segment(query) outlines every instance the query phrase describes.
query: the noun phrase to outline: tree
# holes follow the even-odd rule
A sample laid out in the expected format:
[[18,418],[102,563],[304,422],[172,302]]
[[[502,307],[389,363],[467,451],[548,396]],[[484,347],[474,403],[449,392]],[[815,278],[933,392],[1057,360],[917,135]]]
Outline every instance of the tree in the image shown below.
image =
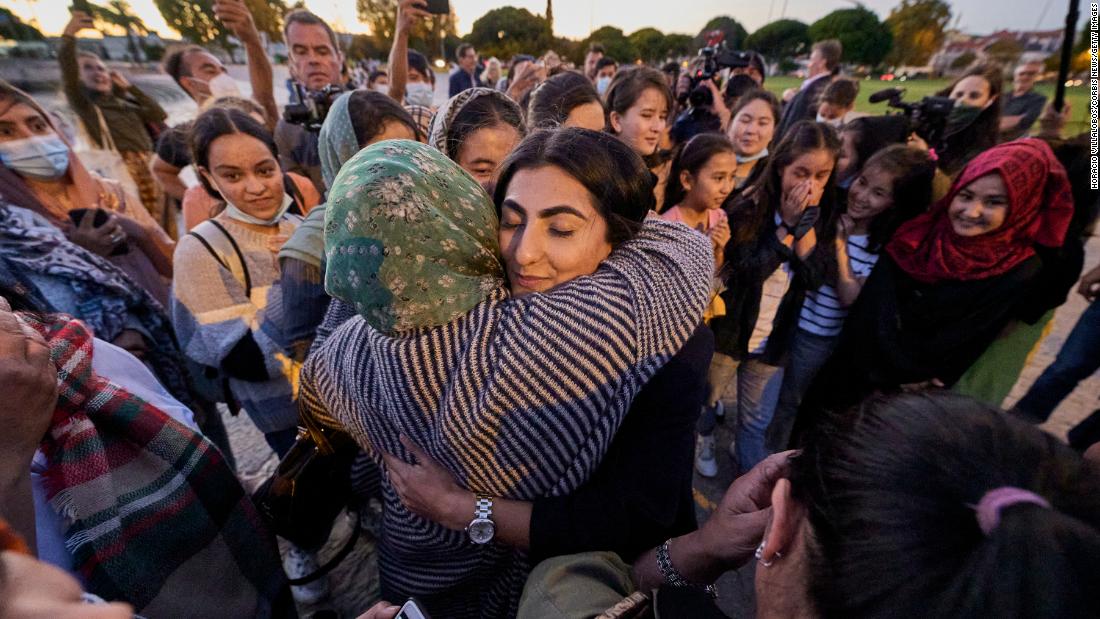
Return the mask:
[[[213,0],[154,0],[166,23],[184,38],[198,44],[207,44],[214,43],[226,47],[229,34],[213,16]],[[267,34],[271,41],[281,41],[282,16],[287,10],[284,0],[245,0],[259,31]]]
[[891,49],[893,38],[889,28],[879,20],[875,13],[861,6],[849,9],[840,9],[830,13],[811,25],[808,34],[814,42],[829,39],[839,39],[843,47],[842,61],[875,66],[882,62]]
[[628,38],[636,53],[641,59],[647,62],[652,62],[663,60],[666,56],[667,52],[665,35],[655,28],[643,28],[629,35]]
[[747,36],[747,32],[743,26],[733,18],[728,16],[720,16],[711,19],[696,36],[693,42],[696,49],[701,48],[706,45],[709,33],[716,30],[721,31],[724,35],[724,40],[727,46],[731,49],[737,50],[742,48]]
[[984,53],[987,58],[1006,66],[1013,65],[1024,51],[1023,45],[1016,40],[1007,38],[997,40],[989,45],[984,49]]
[[902,3],[893,9],[885,22],[893,36],[893,46],[886,59],[893,66],[924,66],[941,46],[945,38],[945,30],[952,16],[950,6],[942,0],[902,0]]
[[[376,47],[389,50],[392,44],[395,27],[396,13],[398,4],[396,0],[356,0],[357,13],[360,20],[368,25]],[[436,16],[422,20],[414,26],[409,38],[409,47],[425,53],[430,57],[438,57],[442,38],[444,44],[448,36],[456,35],[456,20],[453,5],[450,14],[445,16]]]
[[142,56],[135,38],[135,33],[145,35],[150,32],[140,17],[133,14],[132,9],[126,0],[109,0],[106,6],[89,4],[93,18],[99,22],[123,30],[127,39],[131,62],[138,62],[142,60]]
[[665,36],[666,57],[677,58],[694,55],[697,50],[693,47],[694,39],[691,35],[684,34],[672,33]]
[[542,17],[533,14],[526,9],[504,6],[489,11],[473,23],[470,34],[465,38],[483,55],[489,55],[504,59],[511,58],[514,54],[525,53],[540,54],[551,47],[553,39],[549,23]]
[[621,29],[610,26],[604,26],[593,32],[584,42],[583,47],[587,49],[588,44],[597,43],[603,45],[606,55],[620,63],[632,63],[637,57],[637,52],[630,40],[626,37]]
[[949,68],[953,70],[961,70],[971,65],[976,59],[976,55],[970,51],[966,51],[961,54],[952,61]]
[[17,41],[39,41],[44,40],[43,34],[34,26],[24,22],[7,8],[0,6],[0,39],[9,39]]
[[759,52],[769,59],[780,61],[802,54],[809,49],[811,41],[808,32],[809,26],[802,22],[790,19],[782,19],[765,25],[747,37],[745,47]]

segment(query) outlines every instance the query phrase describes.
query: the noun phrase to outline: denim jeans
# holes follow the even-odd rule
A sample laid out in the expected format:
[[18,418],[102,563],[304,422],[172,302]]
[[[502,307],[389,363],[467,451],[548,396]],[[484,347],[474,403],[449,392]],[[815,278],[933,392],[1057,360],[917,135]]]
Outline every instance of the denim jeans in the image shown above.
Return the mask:
[[1094,301],[1085,310],[1068,336],[1055,360],[1040,376],[1014,408],[1015,412],[1035,423],[1045,422],[1062,400],[1074,390],[1079,382],[1087,378],[1100,367],[1100,302]]
[[[765,444],[765,433],[771,421],[779,395],[783,372],[781,368],[765,364],[754,357],[738,362],[736,369],[737,391],[737,410],[734,419],[734,439],[736,459],[739,474],[746,472],[770,454]],[[701,416],[697,427],[700,434],[706,436],[714,433],[715,423],[713,408],[707,408]]]
[[782,383],[775,412],[766,436],[766,443],[769,450],[774,453],[788,449],[797,414],[803,398],[817,374],[832,354],[838,339],[838,336],[823,336],[801,329],[797,329],[790,348],[788,360],[783,372]]

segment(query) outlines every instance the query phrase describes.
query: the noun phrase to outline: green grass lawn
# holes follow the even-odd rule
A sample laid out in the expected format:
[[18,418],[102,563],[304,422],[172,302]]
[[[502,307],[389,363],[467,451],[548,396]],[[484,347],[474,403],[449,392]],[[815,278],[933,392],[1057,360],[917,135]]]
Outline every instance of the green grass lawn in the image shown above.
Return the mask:
[[[885,103],[871,104],[866,100],[871,94],[885,88],[894,87],[905,88],[904,101],[916,101],[925,96],[931,95],[950,84],[951,80],[937,79],[920,79],[902,82],[888,82],[876,80],[860,80],[860,92],[857,98],[856,111],[875,114],[883,114],[889,109]],[[1071,119],[1065,131],[1066,136],[1088,131],[1088,87],[1084,85],[1079,87],[1067,88],[1066,97],[1071,106]],[[777,76],[766,78],[765,87],[780,97],[784,89],[792,87],[797,88],[803,80],[795,77]],[[1052,99],[1054,95],[1054,84],[1044,82],[1036,87],[1037,91]],[[1005,86],[1011,89],[1011,82],[1006,82]]]

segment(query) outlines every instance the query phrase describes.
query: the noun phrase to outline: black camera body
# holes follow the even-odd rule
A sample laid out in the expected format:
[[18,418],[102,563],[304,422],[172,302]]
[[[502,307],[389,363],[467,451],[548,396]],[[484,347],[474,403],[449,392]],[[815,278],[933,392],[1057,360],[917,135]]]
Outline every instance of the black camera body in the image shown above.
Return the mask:
[[319,132],[330,108],[335,99],[346,91],[342,88],[329,84],[319,91],[308,91],[299,84],[294,84],[298,101],[287,104],[284,110],[283,118],[287,123],[301,125],[308,131]]
[[750,66],[752,52],[730,50],[723,41],[716,44],[706,46],[700,50],[699,54],[703,59],[703,66],[696,70],[691,76],[688,98],[692,107],[696,108],[713,104],[713,96],[710,90],[706,85],[707,80],[713,81],[718,73],[725,68],[742,68]]
[[916,102],[907,103],[901,100],[906,90],[897,88],[890,88],[873,93],[868,99],[872,103],[886,101],[889,107],[901,110],[904,115],[909,119],[909,133],[915,133],[933,147],[940,143],[943,138],[948,116],[955,105],[955,100],[949,97],[937,96],[927,96]]

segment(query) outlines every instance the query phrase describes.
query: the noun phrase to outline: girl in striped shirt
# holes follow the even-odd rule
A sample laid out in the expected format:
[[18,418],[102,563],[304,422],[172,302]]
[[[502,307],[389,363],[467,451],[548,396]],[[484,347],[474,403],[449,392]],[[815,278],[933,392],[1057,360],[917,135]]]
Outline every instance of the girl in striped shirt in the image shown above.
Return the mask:
[[767,433],[767,446],[772,452],[784,450],[789,442],[797,411],[806,390],[833,350],[850,307],[854,303],[878,259],[879,252],[900,224],[925,210],[930,205],[934,164],[926,151],[902,145],[891,145],[872,156],[854,178],[849,190],[846,209],[837,219],[835,241],[835,265],[830,265],[828,282],[807,293],[800,313],[798,327],[792,341],[776,411]]

